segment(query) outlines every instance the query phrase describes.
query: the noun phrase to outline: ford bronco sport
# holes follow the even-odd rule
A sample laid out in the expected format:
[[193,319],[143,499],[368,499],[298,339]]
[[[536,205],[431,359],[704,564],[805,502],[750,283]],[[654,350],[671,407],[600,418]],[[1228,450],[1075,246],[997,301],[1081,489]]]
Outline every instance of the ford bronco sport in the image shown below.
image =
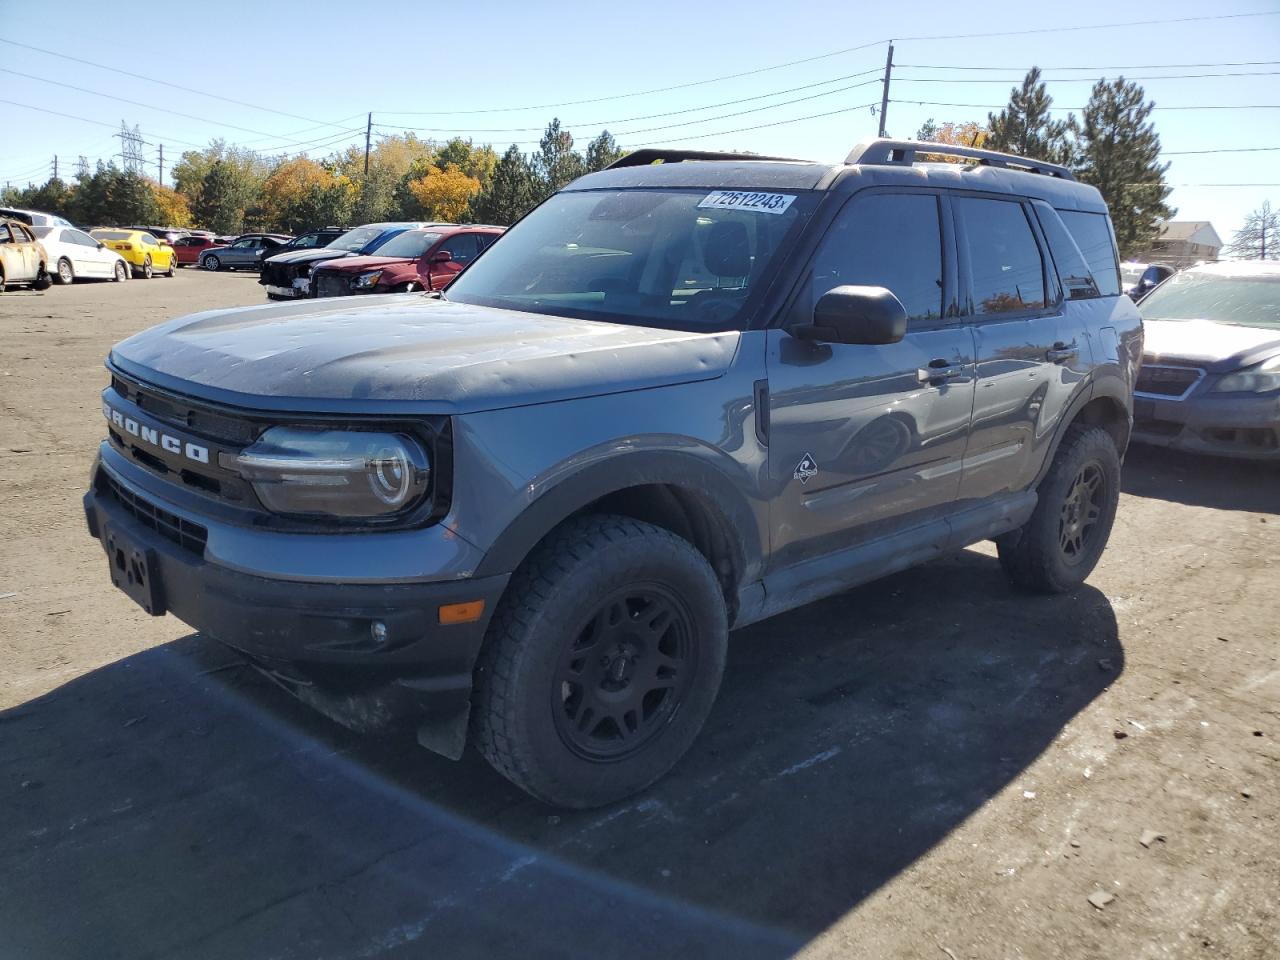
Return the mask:
[[[102,398],[107,427],[84,506],[116,585],[156,616],[168,612],[240,652],[300,698],[357,730],[411,720],[423,746],[457,759],[469,740],[512,782],[551,804],[588,807],[625,797],[661,777],[686,751],[711,709],[725,662],[728,631],[991,537],[1012,583],[1033,592],[1071,591],[1094,569],[1112,528],[1142,346],[1139,313],[1121,291],[1115,244],[1103,199],[1060,167],[983,150],[881,139],[858,146],[843,165],[679,151],[639,151],[551,196],[468,266],[444,294],[390,295],[207,312],[165,323],[116,345],[106,362],[112,379]],[[964,163],[925,162],[943,153]]]

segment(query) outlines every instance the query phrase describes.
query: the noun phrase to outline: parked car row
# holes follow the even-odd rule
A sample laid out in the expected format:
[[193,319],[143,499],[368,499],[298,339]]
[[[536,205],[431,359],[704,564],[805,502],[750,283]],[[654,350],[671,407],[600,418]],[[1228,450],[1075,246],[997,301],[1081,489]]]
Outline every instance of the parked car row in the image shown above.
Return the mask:
[[362,225],[343,234],[322,248],[284,251],[264,260],[260,277],[269,299],[288,299],[441,289],[501,234],[505,228],[488,225],[461,225],[442,223],[390,222]]

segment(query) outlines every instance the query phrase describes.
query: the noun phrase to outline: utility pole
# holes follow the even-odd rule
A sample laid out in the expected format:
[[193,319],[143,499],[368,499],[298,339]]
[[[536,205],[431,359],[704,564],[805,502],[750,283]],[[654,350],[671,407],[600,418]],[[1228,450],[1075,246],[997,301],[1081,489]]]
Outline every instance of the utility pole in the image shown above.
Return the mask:
[[891,42],[888,47],[883,84],[882,100],[880,109],[878,137],[886,137],[886,119],[893,60],[894,47]]
[[369,112],[366,131],[366,146],[364,160],[364,176],[367,181],[369,169],[369,160],[371,144],[372,113]]
[[163,187],[164,161],[164,144],[159,144],[158,175],[158,181],[160,186]]
[[53,179],[55,180],[59,179],[58,170],[58,156],[55,154],[53,158]]

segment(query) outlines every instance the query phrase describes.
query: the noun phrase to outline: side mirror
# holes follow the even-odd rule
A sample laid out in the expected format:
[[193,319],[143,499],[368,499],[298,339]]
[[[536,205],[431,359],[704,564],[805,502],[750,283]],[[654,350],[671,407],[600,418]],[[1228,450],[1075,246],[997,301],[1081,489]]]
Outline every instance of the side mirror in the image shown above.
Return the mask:
[[97,242],[97,249],[100,250],[104,250],[106,249],[105,245],[101,242]]
[[815,306],[813,324],[793,328],[792,334],[800,339],[822,342],[869,345],[885,345],[901,341],[906,334],[908,321],[906,309],[892,292],[885,288],[876,286],[843,285],[833,289],[821,297]]
[[447,263],[452,261],[453,259],[451,252],[447,250],[441,250],[433,255],[430,262],[435,263]]

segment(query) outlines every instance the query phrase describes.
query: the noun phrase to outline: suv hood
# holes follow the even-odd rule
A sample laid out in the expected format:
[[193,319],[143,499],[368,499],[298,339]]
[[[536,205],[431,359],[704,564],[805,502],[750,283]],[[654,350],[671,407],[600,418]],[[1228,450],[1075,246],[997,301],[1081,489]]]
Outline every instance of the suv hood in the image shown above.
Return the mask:
[[1216,322],[1207,319],[1191,320],[1164,320],[1144,320],[1145,340],[1144,353],[1152,362],[1171,361],[1203,367],[1209,372],[1227,372],[1254,364],[1280,353],[1280,331]]
[[124,372],[162,388],[245,408],[317,413],[366,411],[462,413],[607,394],[710,379],[723,375],[734,357],[740,333],[691,333],[493,309],[399,294],[280,304],[206,312],[174,320],[131,337],[113,348],[109,362]]
[[410,264],[414,263],[414,258],[390,257],[383,257],[375,255],[363,255],[350,257],[325,265],[324,269],[345,273],[351,273],[403,264]]

